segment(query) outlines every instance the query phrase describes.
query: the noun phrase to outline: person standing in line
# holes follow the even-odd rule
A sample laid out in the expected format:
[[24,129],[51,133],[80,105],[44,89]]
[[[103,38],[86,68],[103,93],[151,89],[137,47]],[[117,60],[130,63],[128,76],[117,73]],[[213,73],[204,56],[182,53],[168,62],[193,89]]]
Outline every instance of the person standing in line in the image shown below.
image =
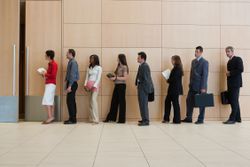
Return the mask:
[[102,68],[100,65],[99,61],[99,57],[96,55],[91,55],[89,59],[90,62],[87,72],[84,85],[84,89],[89,93],[90,109],[90,118],[89,118],[92,123],[97,124],[99,123],[99,116],[97,99],[100,85],[101,78],[102,72]]
[[242,74],[244,70],[243,62],[241,58],[237,56],[236,57],[234,53],[234,49],[232,46],[228,46],[225,50],[226,54],[229,59],[229,60],[227,64],[227,74],[226,72],[227,78],[227,82],[228,92],[229,102],[231,106],[231,113],[229,119],[226,121],[222,123],[226,124],[235,124],[236,122],[241,123],[241,117],[239,101],[240,88],[242,87]]
[[[209,70],[209,62],[202,57],[203,52],[203,48],[201,46],[197,46],[195,52],[195,57],[196,57],[192,62],[191,66],[190,79],[189,90],[186,101],[187,110],[186,113],[186,117],[182,122],[188,123],[192,123],[192,119],[194,106],[195,105],[194,98],[196,94],[206,93],[207,91],[208,74]],[[198,118],[198,120],[194,123],[197,124],[202,124],[204,123],[205,111],[205,107],[200,107],[200,112]]]
[[172,56],[171,60],[174,67],[173,68],[171,71],[169,79],[167,81],[168,84],[169,82],[168,93],[165,100],[165,111],[164,118],[162,122],[163,123],[169,123],[170,121],[170,117],[169,119],[171,108],[171,103],[173,103],[174,112],[173,123],[175,124],[179,124],[181,123],[180,108],[179,100],[179,96],[183,94],[182,78],[184,74],[183,69],[183,67],[180,56],[176,55],[174,56]]
[[145,52],[140,52],[138,53],[137,62],[140,64],[138,70],[136,78],[135,84],[137,87],[138,95],[138,99],[141,117],[143,119],[139,121],[138,126],[148,126],[150,122],[149,118],[148,99],[150,93],[154,92],[154,88],[149,65],[146,62],[147,56]]
[[47,71],[44,71],[42,74],[45,79],[45,90],[42,102],[42,105],[46,107],[47,112],[48,116],[47,120],[42,123],[43,124],[49,124],[53,122],[55,118],[54,117],[54,100],[56,89],[56,81],[58,66],[54,59],[55,55],[54,51],[52,50],[47,50],[45,54],[45,59],[49,62],[48,65]]
[[66,56],[69,61],[68,62],[66,76],[65,78],[66,86],[67,100],[66,98],[69,115],[69,119],[66,121],[64,121],[64,124],[75,124],[77,123],[77,119],[76,117],[77,113],[77,109],[75,97],[76,91],[78,87],[78,83],[77,82],[79,79],[79,74],[77,60],[76,62],[75,57],[76,55],[75,50],[71,49],[69,49]]
[[115,73],[115,76],[108,79],[114,81],[115,85],[114,91],[113,92],[111,104],[110,111],[107,116],[107,118],[103,121],[106,122],[115,122],[117,118],[118,110],[118,106],[119,108],[119,116],[117,124],[118,123],[125,123],[126,121],[126,81],[128,77],[129,71],[129,69],[127,63],[126,56],[123,54],[119,54],[118,57],[118,64],[116,69],[114,73]]

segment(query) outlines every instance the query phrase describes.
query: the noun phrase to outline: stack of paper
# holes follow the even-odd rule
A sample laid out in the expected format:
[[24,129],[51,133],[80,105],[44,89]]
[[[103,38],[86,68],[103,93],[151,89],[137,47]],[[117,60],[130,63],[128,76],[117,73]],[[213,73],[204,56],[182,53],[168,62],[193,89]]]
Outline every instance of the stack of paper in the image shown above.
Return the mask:
[[168,69],[166,69],[166,70],[162,72],[163,77],[167,80],[169,79],[171,71]]
[[47,69],[42,68],[41,68],[37,69],[38,74],[39,73],[42,74],[47,71],[45,70]]

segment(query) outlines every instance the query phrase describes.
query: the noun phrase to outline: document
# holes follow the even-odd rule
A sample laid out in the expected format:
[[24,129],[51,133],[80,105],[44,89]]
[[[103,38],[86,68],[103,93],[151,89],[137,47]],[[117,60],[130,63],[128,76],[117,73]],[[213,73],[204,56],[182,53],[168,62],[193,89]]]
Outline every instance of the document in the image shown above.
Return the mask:
[[169,79],[171,71],[168,69],[166,69],[166,70],[162,72],[163,77],[167,80]]
[[45,68],[38,68],[37,71],[39,74],[42,74],[47,71],[46,70]]

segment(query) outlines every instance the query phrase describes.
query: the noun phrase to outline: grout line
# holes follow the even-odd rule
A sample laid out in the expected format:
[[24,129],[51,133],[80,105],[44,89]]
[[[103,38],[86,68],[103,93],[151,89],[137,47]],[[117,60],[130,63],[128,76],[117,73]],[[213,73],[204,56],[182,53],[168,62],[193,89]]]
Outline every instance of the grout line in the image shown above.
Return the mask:
[[96,166],[95,165],[96,160],[100,146],[101,141],[104,129],[105,124],[102,124],[102,127],[99,139],[96,151],[94,158],[93,164],[92,167]]
[[14,149],[19,147],[20,146],[21,146],[26,143],[33,139],[34,138],[42,133],[45,133],[47,131],[45,130],[49,130],[48,129],[44,127],[44,128],[35,134],[33,135],[35,136],[29,137],[26,138],[30,140],[25,140],[22,142],[17,144],[11,148],[7,151],[1,154],[0,157],[1,157],[9,153],[14,150]]
[[76,129],[77,126],[74,126],[69,132],[64,135],[60,141],[56,144],[55,145],[47,154],[47,155],[42,158],[38,163],[37,165],[36,163],[36,166],[40,166],[45,159],[49,157],[50,154],[54,151],[56,147],[60,145],[68,135],[72,133],[74,129]]
[[201,132],[197,132],[197,134],[203,138],[211,141],[219,146],[220,146],[226,149],[226,150],[238,155],[246,160],[248,160],[249,162],[250,158],[238,152],[233,150],[233,149],[230,148],[225,146],[209,136],[204,136],[206,135],[199,133]]
[[[130,128],[132,132],[132,133],[134,136],[138,145],[139,146],[142,153],[148,165],[148,167],[150,167],[150,164],[146,156],[146,155],[143,150],[141,145],[140,144],[135,132],[134,131],[132,127],[132,125],[128,125]],[[135,126],[136,126],[136,125],[135,124]],[[143,127],[142,126],[142,128],[143,128]]]
[[206,167],[206,165],[197,157],[193,154],[182,144],[177,141],[169,134],[159,126],[154,125],[156,126],[156,127],[160,129],[163,133],[169,137],[177,144],[181,147],[189,154],[195,159],[203,166]]

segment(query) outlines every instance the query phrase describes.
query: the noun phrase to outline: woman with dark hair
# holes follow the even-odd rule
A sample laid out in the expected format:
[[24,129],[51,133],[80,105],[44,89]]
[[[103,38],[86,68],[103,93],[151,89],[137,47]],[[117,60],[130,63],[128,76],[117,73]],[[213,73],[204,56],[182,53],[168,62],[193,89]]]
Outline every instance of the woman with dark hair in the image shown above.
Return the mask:
[[171,60],[174,67],[173,68],[171,71],[169,79],[167,81],[168,84],[169,82],[168,93],[165,100],[165,108],[164,121],[163,119],[162,123],[167,123],[171,120],[169,119],[171,108],[171,103],[173,103],[174,112],[173,123],[175,124],[179,124],[181,123],[180,114],[179,95],[182,95],[183,93],[182,78],[184,74],[183,69],[183,67],[180,56],[174,55],[176,56],[172,56]]
[[129,71],[128,64],[127,66],[126,56],[123,54],[119,54],[118,57],[118,64],[116,69],[114,73],[116,75],[112,76],[108,76],[110,80],[114,82],[115,86],[113,93],[111,104],[110,111],[107,116],[107,118],[103,121],[106,122],[115,122],[117,118],[118,110],[118,106],[119,108],[119,116],[117,124],[118,123],[125,123],[126,121],[126,97],[125,99],[126,93],[126,81],[128,77]]
[[97,124],[99,123],[99,116],[97,99],[99,90],[99,86],[101,79],[102,72],[102,68],[100,65],[99,61],[99,57],[96,55],[91,55],[89,59],[89,66],[87,70],[84,86],[84,89],[89,93],[90,111],[90,117],[89,117],[91,122]]
[[42,103],[42,105],[46,107],[47,112],[48,116],[47,120],[43,121],[43,124],[49,124],[53,122],[55,118],[54,117],[54,100],[56,88],[56,79],[58,67],[56,61],[55,63],[54,58],[55,54],[53,50],[47,50],[45,54],[45,59],[49,62],[48,64],[48,68],[45,72],[44,70],[41,74],[45,79],[45,89],[43,98]]

